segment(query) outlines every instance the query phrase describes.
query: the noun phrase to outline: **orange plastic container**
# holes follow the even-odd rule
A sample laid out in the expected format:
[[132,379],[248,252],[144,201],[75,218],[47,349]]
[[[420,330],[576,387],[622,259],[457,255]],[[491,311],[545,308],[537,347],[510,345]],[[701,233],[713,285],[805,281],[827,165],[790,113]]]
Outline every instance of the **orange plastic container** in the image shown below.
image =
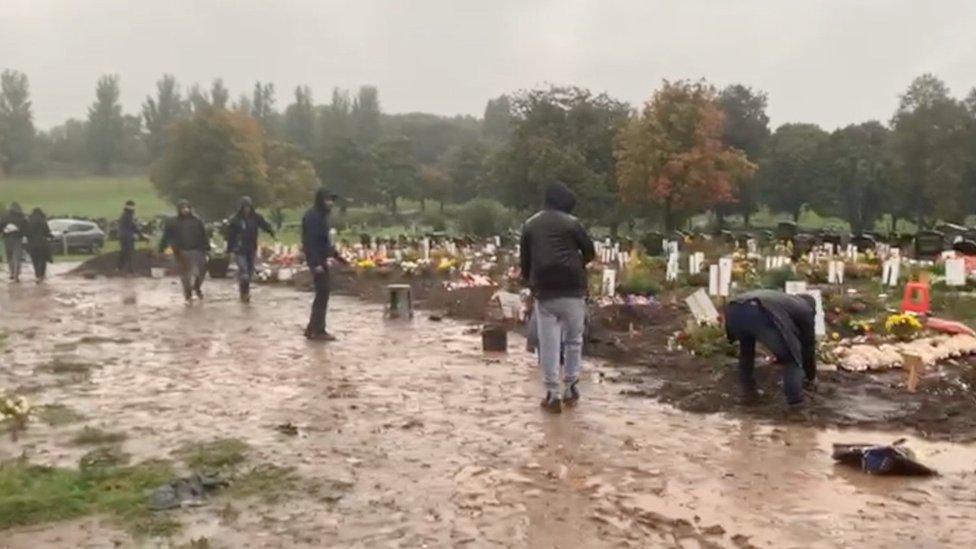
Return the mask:
[[924,282],[910,282],[906,284],[901,308],[903,312],[913,312],[917,314],[928,314],[931,310],[930,286]]

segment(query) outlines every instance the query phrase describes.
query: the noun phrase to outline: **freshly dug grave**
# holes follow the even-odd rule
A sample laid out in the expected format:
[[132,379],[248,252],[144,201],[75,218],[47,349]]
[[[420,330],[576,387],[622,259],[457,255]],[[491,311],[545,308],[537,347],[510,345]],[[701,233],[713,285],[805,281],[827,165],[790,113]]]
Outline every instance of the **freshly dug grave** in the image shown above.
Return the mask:
[[[87,277],[105,276],[106,277],[121,276],[118,267],[120,252],[116,251],[98,255],[84,262],[69,272],[71,275]],[[142,249],[134,251],[133,262],[134,276],[145,277],[152,277],[152,268],[162,268],[170,271],[173,267],[171,258],[153,253],[149,250]]]

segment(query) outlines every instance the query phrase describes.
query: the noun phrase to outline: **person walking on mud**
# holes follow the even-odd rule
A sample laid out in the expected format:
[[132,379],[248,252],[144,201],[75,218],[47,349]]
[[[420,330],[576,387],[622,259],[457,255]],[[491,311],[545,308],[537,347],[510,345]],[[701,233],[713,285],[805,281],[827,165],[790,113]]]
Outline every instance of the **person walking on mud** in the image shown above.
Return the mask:
[[159,245],[159,252],[163,253],[168,246],[172,248],[180,275],[185,301],[191,301],[195,292],[198,299],[203,299],[202,286],[206,272],[207,256],[211,248],[203,221],[194,213],[188,200],[180,200],[178,204],[178,214],[166,222]]
[[142,239],[143,235],[135,217],[135,209],[136,205],[133,200],[129,200],[125,203],[123,211],[118,221],[118,237],[120,245],[120,249],[118,267],[119,272],[125,276],[129,276],[134,274],[134,261],[135,247],[137,239]]
[[755,349],[757,341],[774,355],[783,368],[783,386],[788,406],[800,406],[804,400],[804,387],[812,385],[816,377],[815,301],[810,295],[792,295],[773,290],[756,290],[736,296],[726,307],[725,323],[727,336],[730,342],[739,342],[739,375],[745,403],[758,402],[759,394],[754,377]]
[[10,281],[19,283],[23,256],[23,240],[29,230],[28,221],[18,203],[14,201],[0,223],[6,258],[10,272]]
[[241,301],[246,303],[250,301],[250,283],[254,274],[254,265],[258,244],[259,230],[263,230],[273,238],[276,238],[274,230],[261,214],[255,211],[250,197],[245,196],[241,199],[238,212],[230,219],[227,236],[227,253],[234,256],[238,273],[238,282]]
[[[574,405],[580,398],[578,383],[581,370],[583,337],[586,312],[587,279],[585,265],[595,258],[594,244],[580,221],[571,214],[576,204],[576,197],[570,189],[560,182],[555,182],[546,187],[543,209],[528,219],[522,229],[520,252],[521,275],[524,283],[530,288],[535,301],[534,314],[538,336],[539,357],[544,376],[546,393],[541,405],[550,412],[561,412],[563,404]],[[562,350],[564,364],[563,387],[560,391],[560,356]]]
[[41,208],[34,208],[28,219],[28,229],[26,233],[27,241],[27,250],[33,264],[35,279],[38,284],[42,283],[46,277],[47,264],[53,262],[51,247],[52,234],[45,214]]
[[302,244],[307,264],[313,275],[315,295],[311,308],[310,319],[305,331],[305,337],[311,340],[326,341],[334,341],[335,337],[326,330],[326,315],[330,293],[329,270],[329,260],[334,259],[342,263],[347,263],[337,252],[331,240],[329,216],[337,196],[323,187],[316,192],[313,206],[305,214],[302,221]]

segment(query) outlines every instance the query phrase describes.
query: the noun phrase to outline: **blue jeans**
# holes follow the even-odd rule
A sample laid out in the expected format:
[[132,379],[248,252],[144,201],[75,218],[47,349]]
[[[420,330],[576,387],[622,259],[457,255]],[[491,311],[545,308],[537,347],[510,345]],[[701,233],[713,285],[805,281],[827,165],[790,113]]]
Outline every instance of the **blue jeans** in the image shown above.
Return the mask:
[[253,278],[254,272],[254,252],[240,251],[235,254],[235,261],[237,269],[240,294],[245,295],[249,294],[250,283]]
[[803,385],[804,370],[795,362],[783,337],[761,306],[751,303],[734,303],[727,308],[726,322],[738,339],[740,348],[739,369],[740,383],[745,391],[751,392],[756,390],[754,375],[755,349],[757,341],[776,356],[777,360],[783,367],[783,385],[786,399],[789,404],[798,404],[804,400]]
[[567,297],[536,301],[535,312],[538,333],[540,362],[542,367],[547,391],[551,394],[560,394],[560,352],[562,348],[564,360],[563,382],[568,386],[574,384],[578,380],[581,369],[583,335],[585,323],[586,308],[584,298]]

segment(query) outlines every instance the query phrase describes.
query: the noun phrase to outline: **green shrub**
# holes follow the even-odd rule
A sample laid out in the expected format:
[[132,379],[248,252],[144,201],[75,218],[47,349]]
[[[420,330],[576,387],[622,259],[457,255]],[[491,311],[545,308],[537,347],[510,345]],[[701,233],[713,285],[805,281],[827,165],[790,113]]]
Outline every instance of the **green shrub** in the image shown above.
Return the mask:
[[393,215],[384,209],[351,209],[343,213],[337,213],[335,217],[335,227],[339,230],[344,230],[374,227],[385,227],[395,224],[396,221]]
[[507,232],[513,222],[513,217],[511,212],[499,202],[488,199],[474,199],[461,206],[458,213],[458,221],[461,232],[482,237],[497,235]]
[[421,225],[429,227],[436,232],[442,232],[447,230],[447,218],[443,213],[430,209],[429,209],[421,215],[419,220]]

